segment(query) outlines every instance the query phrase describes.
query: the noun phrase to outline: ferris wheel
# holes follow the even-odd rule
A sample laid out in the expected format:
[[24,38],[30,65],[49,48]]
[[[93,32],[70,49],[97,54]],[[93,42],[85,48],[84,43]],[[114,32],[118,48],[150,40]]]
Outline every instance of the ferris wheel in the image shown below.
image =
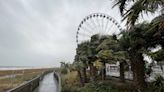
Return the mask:
[[84,41],[90,40],[92,35],[99,34],[100,36],[103,35],[107,35],[118,34],[122,31],[123,31],[121,27],[117,21],[113,18],[110,16],[106,14],[100,13],[93,13],[95,14],[91,14],[85,17],[80,23],[77,30],[76,36],[76,40],[77,44],[79,44]]

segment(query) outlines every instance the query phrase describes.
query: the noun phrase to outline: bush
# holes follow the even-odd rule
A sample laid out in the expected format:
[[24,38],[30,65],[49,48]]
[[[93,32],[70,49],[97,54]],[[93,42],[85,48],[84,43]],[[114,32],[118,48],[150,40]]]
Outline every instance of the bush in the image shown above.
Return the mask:
[[75,87],[68,87],[66,86],[62,88],[61,92],[81,92],[79,88]]
[[77,72],[75,71],[71,71],[73,72],[70,72],[66,74],[62,74],[61,80],[62,88],[61,92],[81,92],[78,86]]
[[102,83],[94,82],[96,83],[91,83],[87,84],[83,87],[74,86],[70,87],[71,86],[65,86],[62,88],[62,92],[119,92],[117,90],[113,88],[106,84]]
[[77,76],[77,72],[75,71],[71,72],[70,72],[66,74],[63,74],[61,78],[62,82],[62,91],[60,92],[117,92],[117,90],[112,87],[107,83],[101,82],[96,82],[94,81],[87,84],[86,83],[84,87],[80,87],[80,86]]
[[109,84],[106,84],[102,82],[93,82],[95,83],[90,83],[86,85],[86,86],[81,89],[82,91],[80,92],[117,92],[117,90],[109,86]]
[[156,79],[153,83],[154,88],[154,92],[164,92],[164,85],[163,81],[164,81],[163,77],[160,75],[158,75],[154,78]]
[[68,70],[66,68],[62,68],[61,71],[62,74],[67,74],[68,72]]

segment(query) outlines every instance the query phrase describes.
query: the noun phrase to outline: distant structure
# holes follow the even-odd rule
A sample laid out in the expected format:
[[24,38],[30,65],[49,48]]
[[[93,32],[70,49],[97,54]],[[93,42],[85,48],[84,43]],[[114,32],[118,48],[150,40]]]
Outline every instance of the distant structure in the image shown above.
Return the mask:
[[77,45],[84,41],[86,41],[90,40],[91,36],[96,35],[94,34],[105,35],[119,34],[122,30],[123,32],[123,30],[118,22],[112,17],[107,14],[101,13],[94,13],[92,14],[91,14],[85,17],[80,23],[77,29],[76,38]]
[[[150,76],[151,77],[149,77],[145,80],[150,81],[154,81],[156,76],[158,75],[162,75],[160,76],[164,77],[164,65],[160,65],[156,64],[152,66],[152,72]],[[119,62],[115,63],[117,64],[106,64],[106,75],[108,76],[112,76],[119,77],[120,76],[119,69]],[[133,75],[131,70],[127,71],[125,71],[125,78],[130,79],[134,78],[132,77]],[[129,67],[130,69],[130,66]]]

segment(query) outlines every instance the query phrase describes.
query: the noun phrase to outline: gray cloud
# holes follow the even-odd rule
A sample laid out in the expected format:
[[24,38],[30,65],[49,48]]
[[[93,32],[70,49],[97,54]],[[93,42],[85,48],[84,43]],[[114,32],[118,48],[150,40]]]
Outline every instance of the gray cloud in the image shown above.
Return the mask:
[[108,0],[0,0],[0,57],[0,66],[55,66],[59,66],[61,60],[69,61],[72,62],[75,54],[76,45],[75,38],[77,27],[82,19],[86,16],[92,13],[99,12],[106,13],[110,15],[120,22],[119,12],[117,8],[111,9],[112,5],[112,1]]

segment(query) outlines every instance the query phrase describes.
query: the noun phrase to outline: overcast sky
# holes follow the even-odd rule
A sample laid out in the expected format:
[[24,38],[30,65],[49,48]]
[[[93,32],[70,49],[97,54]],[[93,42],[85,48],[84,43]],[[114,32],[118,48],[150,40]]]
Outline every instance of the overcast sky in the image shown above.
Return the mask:
[[59,66],[61,60],[62,61],[72,62],[74,58],[76,46],[76,40],[75,36],[76,34],[77,28],[81,20],[86,16],[92,13],[98,13],[96,12],[106,13],[115,18],[119,23],[121,19],[119,12],[117,8],[111,9],[113,4],[113,0],[0,0],[0,66]]

